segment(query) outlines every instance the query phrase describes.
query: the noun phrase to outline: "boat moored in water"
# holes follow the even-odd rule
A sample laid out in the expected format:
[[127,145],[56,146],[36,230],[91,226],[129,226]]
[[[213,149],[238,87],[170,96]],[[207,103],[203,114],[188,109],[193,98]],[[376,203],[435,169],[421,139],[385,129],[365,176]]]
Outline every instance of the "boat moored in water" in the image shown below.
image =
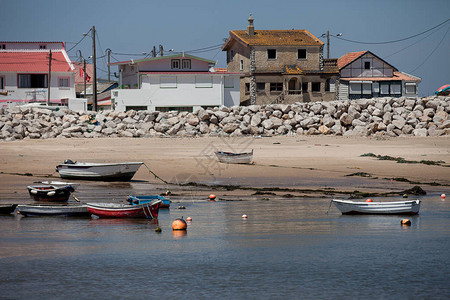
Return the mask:
[[333,199],[332,201],[342,214],[390,214],[394,215],[399,214],[413,215],[419,213],[421,201],[419,200],[398,201],[394,202],[357,202],[349,200],[343,200]]
[[31,205],[17,205],[17,211],[21,214],[27,216],[89,216],[90,214],[88,210],[86,205],[64,205],[66,204],[60,205]]
[[92,214],[102,218],[139,218],[156,219],[158,216],[160,206],[162,203],[162,201],[158,199],[150,202],[136,205],[121,204],[115,203],[86,203],[89,212]]
[[141,204],[148,203],[155,200],[159,200],[163,201],[159,208],[168,208],[170,207],[170,203],[171,201],[167,198],[163,196],[159,195],[151,195],[143,196],[129,195],[127,199],[127,200],[130,204],[131,205],[137,205]]
[[61,186],[46,184],[39,184],[35,185],[26,186],[29,192],[30,197],[36,201],[55,202],[66,202],[74,190],[73,186],[69,185],[59,185]]

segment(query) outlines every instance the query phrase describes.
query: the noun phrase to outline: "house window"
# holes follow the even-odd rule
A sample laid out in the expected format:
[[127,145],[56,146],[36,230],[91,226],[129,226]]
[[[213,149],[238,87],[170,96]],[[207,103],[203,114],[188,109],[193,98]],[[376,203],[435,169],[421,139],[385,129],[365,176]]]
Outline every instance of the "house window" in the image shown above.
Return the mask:
[[372,84],[371,82],[367,83],[368,82],[363,82],[362,85],[362,94],[365,95],[372,95]]
[[230,76],[226,76],[228,77],[224,77],[224,88],[234,88],[234,78]]
[[240,70],[243,71],[244,69],[244,61],[242,60],[240,60]]
[[0,76],[0,90],[3,90],[4,88],[4,77]]
[[277,57],[276,49],[268,49],[267,52],[267,58],[270,59],[276,59]]
[[182,65],[183,69],[191,69],[191,60],[189,59],[183,59],[182,61]]
[[308,58],[306,56],[306,49],[298,49],[298,59],[304,59]]
[[231,50],[230,51],[229,61],[233,61],[234,56],[234,52],[235,51]]
[[246,94],[250,93],[250,83],[245,83],[245,92]]
[[171,69],[180,69],[180,60],[178,59],[172,59],[171,62]]
[[364,64],[364,69],[366,70],[370,70],[371,66],[370,68],[370,62],[369,61],[365,61]]
[[176,76],[164,76],[160,77],[160,88],[177,88],[177,80]]
[[177,111],[180,112],[193,112],[193,107],[155,107],[155,110],[161,112]]
[[405,83],[405,93],[408,94],[417,94],[417,87],[415,83]]
[[311,88],[313,93],[314,92],[320,92],[320,82],[313,82]]
[[308,90],[308,82],[303,82],[302,85],[302,92],[307,92]]
[[59,77],[58,80],[58,87],[69,87],[69,77]]
[[265,90],[265,83],[263,82],[259,82],[255,85],[257,85],[257,92],[264,92]]
[[213,87],[212,80],[212,76],[205,76],[199,75],[201,76],[196,76],[195,79],[196,80],[195,85],[196,88],[211,88]]
[[39,49],[47,49],[47,48],[45,44],[41,44],[40,46],[39,44]]
[[146,110],[149,108],[146,106],[126,106],[125,109],[127,111],[132,110],[137,111],[142,110]]
[[18,74],[18,88],[47,88],[47,74]]
[[401,95],[402,91],[401,90],[401,84],[399,83],[391,83],[390,87],[391,95]]
[[383,95],[389,95],[389,83],[380,83],[380,94]]
[[361,95],[362,93],[362,84],[358,82],[359,83],[350,83],[349,88],[349,94],[354,94]]
[[283,89],[283,83],[281,82],[276,82],[274,83],[270,83],[270,89],[271,93],[273,91],[282,91]]

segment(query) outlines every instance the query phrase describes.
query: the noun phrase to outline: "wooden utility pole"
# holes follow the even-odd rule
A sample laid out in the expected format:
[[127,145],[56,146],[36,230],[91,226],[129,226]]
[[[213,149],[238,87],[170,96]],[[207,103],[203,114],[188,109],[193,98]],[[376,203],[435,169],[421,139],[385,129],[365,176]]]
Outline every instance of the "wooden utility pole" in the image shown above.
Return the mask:
[[93,110],[96,111],[97,111],[97,85],[96,66],[96,54],[95,37],[96,35],[95,30],[95,26],[93,26],[92,28],[92,32],[93,52]]
[[327,31],[327,36],[326,34],[327,38],[327,60],[329,57],[330,45],[329,40],[330,42],[329,37],[329,31]]
[[52,53],[50,48],[49,53],[49,67],[48,80],[47,85],[48,83],[48,92],[47,105],[49,105],[50,101],[50,94],[51,78],[51,69]]
[[86,76],[87,78],[86,73],[86,59],[83,58],[84,64],[83,68],[84,86],[84,98],[87,98],[86,93]]
[[110,82],[110,60],[111,50],[109,49],[107,49],[108,57],[108,82]]

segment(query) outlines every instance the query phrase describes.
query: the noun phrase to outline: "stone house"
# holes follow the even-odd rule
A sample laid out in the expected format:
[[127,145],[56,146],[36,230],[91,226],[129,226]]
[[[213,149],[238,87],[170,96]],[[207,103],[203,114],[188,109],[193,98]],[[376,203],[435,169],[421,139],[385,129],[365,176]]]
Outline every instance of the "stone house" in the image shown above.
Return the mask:
[[227,71],[244,73],[240,82],[241,88],[240,97],[241,105],[256,104],[285,103],[321,101],[328,101],[335,100],[335,89],[334,84],[338,78],[337,59],[323,59],[323,42],[306,30],[255,30],[253,23],[254,20],[250,14],[247,30],[233,30],[229,32],[230,35],[222,47],[222,50],[227,52]]
[[400,71],[390,64],[369,51],[361,51],[348,53],[338,59],[338,65],[340,72],[340,81],[338,89],[338,100],[367,99],[377,97],[399,97],[403,96],[410,97],[418,97],[418,85],[421,81],[420,78]]

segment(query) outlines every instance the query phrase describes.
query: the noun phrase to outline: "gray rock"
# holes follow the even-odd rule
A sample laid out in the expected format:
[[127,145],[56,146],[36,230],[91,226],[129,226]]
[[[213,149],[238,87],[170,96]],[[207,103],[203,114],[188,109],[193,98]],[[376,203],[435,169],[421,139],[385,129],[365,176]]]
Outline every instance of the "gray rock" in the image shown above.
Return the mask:
[[420,129],[414,129],[413,132],[414,136],[417,136],[424,137],[428,135],[428,132],[426,128],[422,128]]
[[405,125],[406,124],[406,120],[400,116],[394,116],[394,120],[392,122],[393,125],[397,128],[401,130],[402,130],[402,129]]
[[341,115],[340,119],[339,119],[342,125],[347,126],[351,125],[354,119],[353,117],[346,113],[345,113]]

